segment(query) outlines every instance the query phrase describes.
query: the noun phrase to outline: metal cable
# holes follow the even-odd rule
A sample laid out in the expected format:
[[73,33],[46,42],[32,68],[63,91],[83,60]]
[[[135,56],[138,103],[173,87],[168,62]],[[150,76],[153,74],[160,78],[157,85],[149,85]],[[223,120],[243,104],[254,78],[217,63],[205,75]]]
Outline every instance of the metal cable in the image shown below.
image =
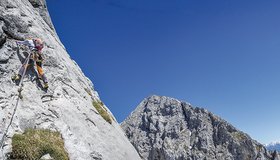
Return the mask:
[[[3,150],[3,146],[5,139],[7,135],[7,133],[13,121],[14,116],[16,112],[18,106],[21,93],[23,85],[23,80],[26,73],[27,67],[28,66],[23,66],[25,67],[24,70],[24,71],[19,84],[20,88],[18,89],[19,95],[18,93],[17,99],[14,110],[13,109],[13,113],[10,121],[0,141],[0,146],[2,153],[3,158],[4,158],[3,160],[5,160],[5,155],[4,156]],[[30,58],[30,57],[32,53],[30,52],[28,56],[23,65],[28,65]],[[13,98],[12,102],[14,100]]]

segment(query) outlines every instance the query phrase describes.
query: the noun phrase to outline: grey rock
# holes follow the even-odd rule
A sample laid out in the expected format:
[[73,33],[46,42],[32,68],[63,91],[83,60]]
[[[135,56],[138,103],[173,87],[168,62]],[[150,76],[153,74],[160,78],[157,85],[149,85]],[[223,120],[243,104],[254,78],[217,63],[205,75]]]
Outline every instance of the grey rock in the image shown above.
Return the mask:
[[37,9],[40,15],[43,19],[48,25],[52,30],[55,30],[51,20],[50,17],[49,13],[47,9],[46,1],[44,0],[29,0],[29,1],[35,9]]
[[40,158],[40,160],[55,160],[48,154],[45,155]]
[[275,152],[275,155],[274,160],[280,160],[280,153]]
[[102,155],[100,153],[93,151],[91,154],[91,158],[94,160],[102,160]]
[[0,49],[2,47],[6,40],[6,37],[2,28],[4,26],[4,22],[2,21],[0,21]]
[[[0,140],[4,136],[3,146],[0,147],[0,160],[5,159],[7,153],[11,152],[12,148],[11,144],[13,135],[23,133],[26,128],[42,128],[60,132],[64,141],[65,148],[69,155],[70,160],[89,160],[94,159],[111,160],[112,158],[116,160],[139,160],[140,158],[137,152],[126,137],[121,128],[108,108],[104,106],[113,120],[112,124],[107,123],[98,113],[92,104],[92,100],[101,101],[98,93],[94,90],[94,86],[90,80],[85,76],[79,67],[70,57],[67,53],[65,48],[59,39],[54,29],[50,19],[45,0],[0,0],[0,86]],[[24,78],[24,83],[22,94],[24,99],[19,99],[18,106],[14,113],[15,106],[18,99],[18,87],[10,78],[16,73],[23,62],[28,53],[28,50],[22,49],[18,49],[15,41],[25,39],[31,37],[40,37],[46,44],[43,50],[46,59],[43,63],[43,68],[49,81],[49,89],[47,93],[42,89],[41,82],[36,79],[36,71],[31,67]]]
[[259,159],[268,160],[272,159],[271,154],[267,151],[265,147],[256,141],[250,138],[250,136],[238,130],[223,119],[202,108],[193,107],[188,103],[180,101],[176,99],[162,96],[156,96],[154,95],[143,100],[136,109],[121,125],[131,142],[137,150],[142,158],[146,160],[195,160],[199,159],[216,160],[251,160],[259,158]]
[[4,43],[2,47],[0,49],[0,64],[3,64],[8,63],[8,62],[10,58],[14,53],[11,48],[10,49],[9,43]]

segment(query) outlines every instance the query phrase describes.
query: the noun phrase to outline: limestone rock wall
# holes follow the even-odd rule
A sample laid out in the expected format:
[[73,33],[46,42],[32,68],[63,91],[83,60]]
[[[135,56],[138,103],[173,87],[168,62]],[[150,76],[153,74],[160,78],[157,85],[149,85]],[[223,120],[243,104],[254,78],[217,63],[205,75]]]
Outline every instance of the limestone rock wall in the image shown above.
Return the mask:
[[139,153],[142,158],[146,160],[207,160],[254,160],[258,159],[263,160],[270,160],[274,158],[266,149],[263,145],[252,139],[245,133],[241,132],[224,120],[204,109],[191,106],[189,103],[183,102],[176,99],[163,96],[158,96],[154,95],[143,100],[136,109],[122,124],[122,128],[125,130],[126,134]]
[[[0,139],[4,136],[5,130],[9,127],[8,131],[1,149],[0,159],[4,159],[6,153],[11,152],[11,137],[16,133],[22,133],[27,128],[42,128],[54,130],[60,132],[65,142],[65,147],[71,160],[81,160],[100,159],[109,160],[113,159],[118,160],[123,160],[140,159],[136,151],[127,139],[119,125],[116,121],[109,109],[104,106],[107,111],[113,120],[112,124],[106,122],[92,105],[92,101],[100,101],[98,94],[94,89],[92,82],[85,76],[77,64],[71,59],[57,35],[48,13],[45,0],[1,0],[0,3]],[[18,87],[15,83],[11,81],[11,76],[15,74],[23,62],[28,53],[28,50],[18,49],[14,40],[22,40],[31,37],[40,37],[46,44],[43,52],[45,59],[43,66],[47,77],[49,81],[49,89],[46,94],[36,76],[36,70],[29,69],[24,79],[24,84],[22,93],[23,99],[19,101],[19,105],[13,117],[13,115],[18,93]],[[9,126],[12,117],[13,120]]]

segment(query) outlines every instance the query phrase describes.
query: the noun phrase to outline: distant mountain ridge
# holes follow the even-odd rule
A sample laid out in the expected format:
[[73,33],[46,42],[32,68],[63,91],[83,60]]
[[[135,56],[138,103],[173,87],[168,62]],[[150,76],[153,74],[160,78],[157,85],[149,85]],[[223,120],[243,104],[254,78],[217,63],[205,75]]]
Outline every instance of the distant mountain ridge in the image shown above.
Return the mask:
[[280,142],[273,142],[271,143],[266,145],[266,148],[271,151],[277,150],[275,151],[280,151]]
[[194,107],[188,103],[169,97],[153,95],[143,100],[139,105],[121,125],[130,141],[144,160],[195,160],[199,159],[216,160],[253,160],[257,159],[266,160],[279,160],[279,154],[269,152],[263,145],[252,139],[247,134],[240,131],[224,120],[210,112],[202,108]]

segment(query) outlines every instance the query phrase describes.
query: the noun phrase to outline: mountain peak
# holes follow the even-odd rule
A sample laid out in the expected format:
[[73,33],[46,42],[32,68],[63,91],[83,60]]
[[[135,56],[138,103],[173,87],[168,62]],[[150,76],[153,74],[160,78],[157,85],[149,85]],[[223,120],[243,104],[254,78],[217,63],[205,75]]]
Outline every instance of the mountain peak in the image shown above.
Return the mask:
[[162,96],[152,95],[142,101],[134,112],[121,124],[131,142],[135,147],[143,159],[151,160],[184,159],[221,159],[251,159],[258,158],[268,159],[272,157],[266,150],[266,148],[256,141],[252,139],[246,134],[238,130],[234,127],[224,120],[205,109],[191,106],[189,103],[178,100],[174,98]]

